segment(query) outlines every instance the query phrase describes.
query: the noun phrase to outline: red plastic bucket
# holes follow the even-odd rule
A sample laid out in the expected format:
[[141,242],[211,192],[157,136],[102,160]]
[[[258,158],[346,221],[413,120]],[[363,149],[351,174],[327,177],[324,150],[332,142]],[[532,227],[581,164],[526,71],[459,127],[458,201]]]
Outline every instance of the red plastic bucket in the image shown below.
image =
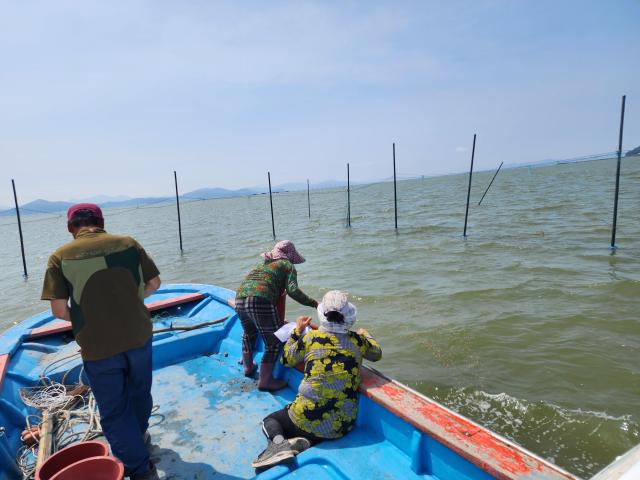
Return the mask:
[[113,457],[102,456],[86,458],[65,468],[53,476],[50,480],[123,480],[124,476],[124,467],[122,463]]
[[36,474],[36,480],[51,480],[59,472],[71,465],[86,458],[95,457],[105,457],[109,455],[109,448],[107,444],[99,441],[87,441],[75,443],[57,452],[46,460]]

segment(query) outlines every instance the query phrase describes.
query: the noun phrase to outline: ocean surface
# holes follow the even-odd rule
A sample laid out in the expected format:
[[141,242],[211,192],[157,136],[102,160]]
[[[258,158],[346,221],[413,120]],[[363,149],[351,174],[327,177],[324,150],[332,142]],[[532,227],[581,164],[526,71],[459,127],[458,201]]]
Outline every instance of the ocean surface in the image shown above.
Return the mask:
[[[301,289],[318,299],[330,288],[349,291],[358,309],[358,325],[366,328],[383,344],[384,358],[375,367],[582,477],[588,477],[640,441],[640,158],[623,158],[616,252],[609,249],[614,189],[615,160],[502,170],[481,206],[476,205],[494,172],[474,173],[467,239],[462,236],[468,176],[463,174],[398,182],[399,230],[394,229],[393,184],[389,183],[352,187],[351,228],[346,228],[346,193],[344,189],[311,191],[311,219],[308,215],[306,191],[274,195],[276,238],[293,240],[308,261],[298,268]],[[267,195],[182,203],[184,254],[179,251],[176,208],[164,206],[105,211],[107,230],[135,236],[156,260],[164,281],[212,283],[233,289],[273,241]],[[14,218],[0,218],[0,331],[48,307],[38,299],[47,256],[59,245],[69,240],[64,216],[25,216],[23,226],[30,277],[23,280],[17,226]],[[315,312],[288,301],[288,318]]]

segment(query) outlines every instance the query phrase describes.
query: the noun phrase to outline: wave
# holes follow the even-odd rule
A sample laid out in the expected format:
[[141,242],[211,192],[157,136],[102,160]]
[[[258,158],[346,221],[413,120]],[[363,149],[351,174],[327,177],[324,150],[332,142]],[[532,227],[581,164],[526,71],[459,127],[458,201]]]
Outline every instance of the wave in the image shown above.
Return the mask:
[[564,407],[543,401],[529,401],[516,398],[506,393],[491,393],[471,388],[429,387],[429,395],[436,400],[498,433],[520,444],[566,469],[581,476],[590,477],[619,456],[640,442],[640,422],[632,414],[614,415],[607,412]]

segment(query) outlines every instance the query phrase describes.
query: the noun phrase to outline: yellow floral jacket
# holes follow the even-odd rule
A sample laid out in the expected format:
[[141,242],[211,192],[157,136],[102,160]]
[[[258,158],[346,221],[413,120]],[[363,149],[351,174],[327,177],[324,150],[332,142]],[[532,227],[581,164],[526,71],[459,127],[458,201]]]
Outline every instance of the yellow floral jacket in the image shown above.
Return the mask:
[[363,358],[372,361],[378,361],[382,355],[381,347],[367,332],[363,335],[350,331],[344,334],[336,334],[313,330],[300,337],[295,330],[285,345],[283,359],[285,365],[294,366],[304,361],[304,377],[300,385],[297,397],[288,407],[288,412],[291,419],[299,428],[320,438],[339,438],[349,432],[354,426],[357,414],[357,391],[361,381],[360,370]]

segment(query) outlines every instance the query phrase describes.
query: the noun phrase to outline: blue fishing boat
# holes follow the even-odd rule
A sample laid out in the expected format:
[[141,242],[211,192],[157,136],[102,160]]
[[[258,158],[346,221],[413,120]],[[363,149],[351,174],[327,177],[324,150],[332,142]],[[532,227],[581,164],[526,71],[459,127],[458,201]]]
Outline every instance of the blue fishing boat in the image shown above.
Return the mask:
[[[288,387],[273,394],[259,392],[253,380],[245,377],[237,359],[241,356],[241,326],[232,306],[233,292],[219,287],[195,284],[165,285],[146,301],[154,323],[153,350],[154,381],[152,390],[155,407],[151,421],[152,455],[162,478],[173,479],[342,479],[430,479],[449,480],[524,479],[569,480],[577,477],[426,397],[368,367],[363,367],[357,426],[351,433],[338,440],[323,442],[303,452],[290,463],[256,473],[250,462],[264,447],[266,442],[259,428],[262,418],[293,400],[302,375],[298,370],[280,366],[275,376],[288,380]],[[33,424],[42,421],[43,415],[30,400],[29,393],[48,386],[63,385],[71,398],[82,397],[71,391],[83,383],[82,362],[68,322],[56,319],[46,311],[15,326],[0,336],[0,480],[18,479],[33,472],[33,457],[39,453],[39,446],[23,447],[25,419]],[[83,434],[78,431],[78,423],[68,421],[65,441],[91,438],[92,426]],[[40,444],[48,443],[55,450],[63,438],[50,432],[41,434]],[[82,401],[90,412],[88,423],[93,422],[94,411]]]

